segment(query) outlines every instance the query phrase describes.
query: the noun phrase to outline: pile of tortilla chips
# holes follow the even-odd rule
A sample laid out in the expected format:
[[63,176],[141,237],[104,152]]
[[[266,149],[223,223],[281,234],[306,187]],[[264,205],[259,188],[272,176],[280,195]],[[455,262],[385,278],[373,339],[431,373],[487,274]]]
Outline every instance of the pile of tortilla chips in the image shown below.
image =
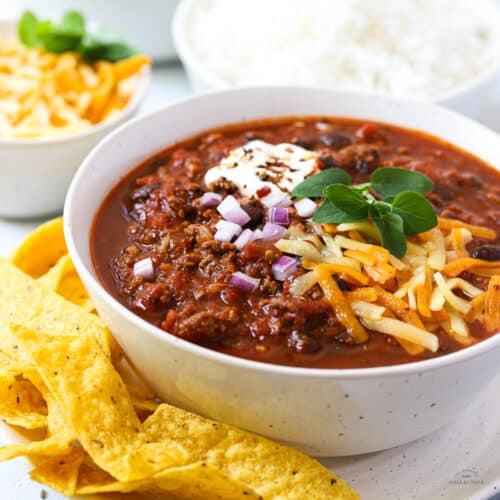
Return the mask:
[[67,495],[116,492],[153,495],[171,499],[336,499],[349,500],[359,498],[349,487],[314,460],[292,449],[230,426],[206,419],[158,401],[148,388],[130,374],[119,348],[94,310],[67,253],[60,218],[41,226],[23,242],[10,259],[0,259],[0,419],[19,429],[37,429],[38,439],[25,444],[13,444],[0,448],[0,461],[23,455],[34,464],[30,477]]

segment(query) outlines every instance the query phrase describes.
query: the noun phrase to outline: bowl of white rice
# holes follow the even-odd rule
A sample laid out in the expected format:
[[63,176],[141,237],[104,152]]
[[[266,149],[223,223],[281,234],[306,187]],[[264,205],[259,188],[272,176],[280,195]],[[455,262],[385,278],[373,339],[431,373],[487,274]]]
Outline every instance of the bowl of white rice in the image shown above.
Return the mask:
[[173,23],[174,42],[195,92],[236,86],[269,85],[300,85],[359,91],[405,98],[430,100],[469,115],[477,115],[489,94],[500,78],[500,12],[492,0],[251,0],[182,0],[176,12]]

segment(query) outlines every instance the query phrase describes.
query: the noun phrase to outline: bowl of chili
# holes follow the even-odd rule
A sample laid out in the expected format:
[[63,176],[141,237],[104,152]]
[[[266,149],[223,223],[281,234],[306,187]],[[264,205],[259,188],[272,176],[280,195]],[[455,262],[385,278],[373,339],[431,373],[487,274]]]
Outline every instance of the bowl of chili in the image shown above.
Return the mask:
[[[187,99],[125,125],[106,138],[84,161],[70,188],[65,207],[65,235],[74,263],[100,314],[133,363],[161,396],[180,406],[289,443],[317,456],[347,455],[376,451],[409,442],[440,428],[463,410],[498,372],[499,347],[497,291],[499,201],[497,160],[500,148],[497,135],[475,122],[434,105],[339,91],[291,87],[264,87],[227,90]],[[329,193],[338,190],[383,213],[348,222],[314,222]],[[397,183],[411,183],[413,205],[424,197],[435,218],[420,226],[402,209],[401,199],[410,196],[391,193]],[[383,204],[391,214],[402,214],[405,234],[386,233]],[[318,191],[317,179],[328,176],[327,189]],[[406,241],[404,251],[390,241]]]

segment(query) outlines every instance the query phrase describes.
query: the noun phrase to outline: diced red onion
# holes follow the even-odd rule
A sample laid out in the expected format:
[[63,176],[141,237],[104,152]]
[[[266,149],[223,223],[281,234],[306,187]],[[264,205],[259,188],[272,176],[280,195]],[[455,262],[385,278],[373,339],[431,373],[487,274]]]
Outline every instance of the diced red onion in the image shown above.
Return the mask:
[[224,220],[220,220],[216,225],[217,231],[214,236],[214,239],[218,241],[231,241],[234,237],[239,235],[242,230],[241,226],[235,223]]
[[212,208],[217,206],[221,203],[222,199],[222,197],[220,194],[212,192],[206,192],[201,196],[200,201],[201,205],[208,208]]
[[294,205],[296,209],[297,213],[300,217],[307,218],[311,217],[315,212],[317,210],[317,206],[315,202],[308,198],[303,198],[295,203]]
[[260,201],[268,208],[275,207],[288,207],[292,205],[292,201],[290,197],[285,193],[281,192],[277,192],[269,195]]
[[245,292],[250,293],[254,291],[259,285],[260,279],[251,277],[244,273],[240,272],[235,272],[232,276],[230,283],[237,288]]
[[266,222],[266,223],[263,228],[262,233],[262,237],[267,240],[274,239],[278,239],[282,237],[286,229],[282,226],[275,224],[271,222]]
[[289,216],[288,209],[283,207],[273,207],[269,209],[269,220],[270,222],[282,225],[289,225]]
[[289,276],[295,272],[297,268],[296,261],[294,258],[287,256],[280,256],[272,265],[272,269],[273,275],[276,280],[283,281]]
[[263,238],[263,233],[261,229],[255,229],[253,232],[253,241],[258,240]]
[[133,272],[135,276],[140,276],[145,279],[154,279],[154,267],[152,259],[148,257],[136,262],[135,261],[133,268]]
[[228,221],[238,224],[242,226],[250,221],[250,217],[241,207],[239,203],[232,195],[228,195],[217,207],[217,211]]
[[246,245],[250,242],[253,241],[254,235],[253,231],[249,229],[245,229],[239,236],[234,243],[237,249],[240,250]]

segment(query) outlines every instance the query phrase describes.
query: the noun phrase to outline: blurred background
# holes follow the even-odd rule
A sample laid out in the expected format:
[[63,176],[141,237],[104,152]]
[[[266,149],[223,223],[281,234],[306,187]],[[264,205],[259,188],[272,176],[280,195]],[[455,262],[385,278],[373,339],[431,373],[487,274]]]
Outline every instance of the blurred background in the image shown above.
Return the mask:
[[[313,0],[306,2],[295,0],[171,0],[46,0],[42,3],[34,0],[11,0],[0,5],[0,18],[15,19],[28,8],[47,18],[58,18],[68,9],[79,10],[94,23],[121,31],[129,42],[154,60],[153,88],[142,110],[148,111],[169,100],[190,93],[235,85],[284,84],[315,85],[389,94],[394,96],[429,99],[478,119],[500,131],[500,89],[497,70],[500,58],[500,16],[494,6],[500,7],[500,0],[441,0],[437,1],[387,0]],[[175,9],[180,4],[177,19],[173,20]]]
[[41,2],[37,0],[12,0],[0,2],[0,18],[8,18],[17,19],[24,10],[30,9],[48,18],[56,18],[61,16],[66,10],[73,9],[81,11],[88,18],[101,25],[111,27],[127,35],[129,41],[142,51],[152,56],[155,60],[163,61],[175,58],[175,52],[172,39],[170,25],[175,8],[180,0],[121,0],[117,1],[109,0],[45,0]]

